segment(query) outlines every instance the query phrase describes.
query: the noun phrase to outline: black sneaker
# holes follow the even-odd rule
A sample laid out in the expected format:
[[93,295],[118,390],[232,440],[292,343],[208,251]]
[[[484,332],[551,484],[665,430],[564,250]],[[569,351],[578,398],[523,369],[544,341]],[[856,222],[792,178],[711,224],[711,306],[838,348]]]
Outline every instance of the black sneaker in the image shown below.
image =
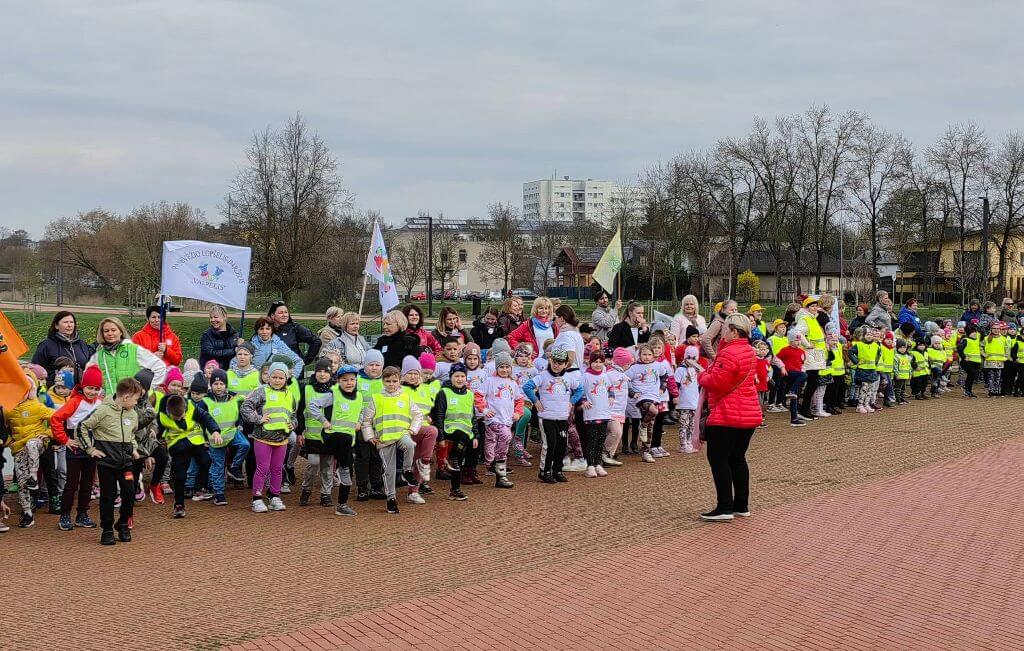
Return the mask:
[[127,543],[132,541],[132,534],[130,529],[127,524],[117,525],[117,537],[119,542]]
[[308,506],[311,494],[311,491],[307,490],[302,490],[300,495],[299,506]]
[[369,501],[370,497],[369,493],[362,489],[360,489],[357,494],[356,500],[362,502]]
[[192,499],[194,495],[194,490],[191,488],[186,487],[184,491],[184,498],[187,499]]
[[542,472],[539,476],[540,480],[544,483],[548,484],[552,484],[557,483],[557,480],[550,474]]
[[734,515],[732,511],[721,511],[716,509],[711,511],[699,514],[701,519],[707,521],[730,521],[734,519]]
[[793,419],[790,423],[792,427],[802,427],[806,426],[806,424],[803,420],[797,419]]
[[104,530],[101,534],[100,544],[110,546],[116,544],[115,533],[111,530]]
[[431,495],[435,493],[435,492],[432,488],[429,483],[423,482],[420,486],[420,493],[426,495]]
[[32,527],[35,523],[34,517],[31,513],[22,513],[19,523],[19,528],[27,528]]
[[371,490],[370,495],[370,499],[377,500],[383,500],[387,499],[386,494],[381,490]]
[[333,505],[333,500],[331,494],[320,494],[320,507],[329,507]]
[[35,491],[39,489],[38,479],[34,476],[33,476],[26,480],[24,487],[31,491]]
[[554,480],[559,483],[566,483],[569,481],[565,475],[561,471],[553,474]]
[[227,500],[225,495],[221,494],[216,494],[213,499],[213,504],[217,506],[224,506],[228,504]]
[[386,508],[387,513],[392,514],[399,514],[399,509],[397,501],[394,497],[387,499]]
[[452,489],[449,494],[449,500],[456,501],[464,501],[468,500],[468,496],[467,496],[459,489]]
[[412,470],[403,471],[402,476],[408,486],[416,486],[418,483],[418,479]]

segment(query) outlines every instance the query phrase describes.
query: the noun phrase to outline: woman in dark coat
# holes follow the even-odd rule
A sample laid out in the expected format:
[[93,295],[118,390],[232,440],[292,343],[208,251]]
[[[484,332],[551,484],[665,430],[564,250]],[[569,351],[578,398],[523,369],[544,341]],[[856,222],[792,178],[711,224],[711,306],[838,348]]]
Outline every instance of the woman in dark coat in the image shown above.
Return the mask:
[[374,348],[383,354],[385,367],[391,366],[401,369],[403,360],[407,356],[419,357],[421,351],[420,338],[415,334],[407,331],[408,322],[402,311],[394,310],[384,315],[382,323],[383,333],[375,343]]
[[58,311],[54,316],[46,338],[38,344],[31,362],[41,366],[48,372],[47,383],[52,386],[54,378],[56,358],[66,357],[74,361],[75,365],[74,375],[76,384],[81,380],[81,376],[88,361],[95,352],[95,347],[80,339],[75,316],[71,311]]

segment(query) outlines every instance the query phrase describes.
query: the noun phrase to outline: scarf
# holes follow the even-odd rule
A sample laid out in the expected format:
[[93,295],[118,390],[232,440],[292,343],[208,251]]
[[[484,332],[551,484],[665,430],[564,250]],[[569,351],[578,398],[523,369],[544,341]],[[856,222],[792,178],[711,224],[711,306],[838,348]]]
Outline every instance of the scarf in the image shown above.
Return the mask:
[[315,378],[310,381],[310,384],[316,393],[325,393],[330,392],[333,386],[333,381],[329,381],[321,383],[315,380]]
[[536,317],[531,317],[531,323],[533,327],[539,330],[545,331],[551,329],[551,323],[546,320],[543,321]]

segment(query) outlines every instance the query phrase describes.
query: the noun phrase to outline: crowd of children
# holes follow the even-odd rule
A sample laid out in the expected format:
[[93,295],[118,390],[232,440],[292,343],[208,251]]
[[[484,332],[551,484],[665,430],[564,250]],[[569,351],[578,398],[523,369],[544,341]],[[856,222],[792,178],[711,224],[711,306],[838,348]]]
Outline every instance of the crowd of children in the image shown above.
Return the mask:
[[[187,501],[227,505],[227,487],[249,488],[253,513],[286,510],[283,495],[300,486],[299,506],[308,506],[315,491],[321,504],[341,516],[355,516],[351,487],[356,486],[355,502],[383,499],[387,513],[399,514],[399,488],[408,503],[420,505],[436,494],[431,479],[448,481],[448,500],[466,501],[464,487],[482,483],[479,466],[497,489],[513,489],[513,470],[537,465],[539,479],[547,485],[568,482],[566,472],[579,471],[585,478],[603,478],[629,454],[648,464],[670,455],[662,441],[666,426],[677,424],[681,454],[700,450],[699,429],[702,401],[697,376],[711,364],[698,327],[686,326],[681,340],[657,323],[644,343],[608,351],[596,335],[581,327],[582,350],[547,338],[539,352],[527,341],[513,347],[503,338],[494,339],[487,351],[454,335],[441,341],[439,360],[430,349],[386,367],[380,351],[368,350],[361,368],[344,364],[332,353],[318,360],[306,381],[297,355],[282,354],[271,325],[260,323],[260,346],[241,341],[228,369],[186,361],[184,372],[170,365],[161,386],[152,386],[153,372],[144,368],[105,391],[110,382],[97,365],[86,368],[76,384],[72,360],[58,360],[50,388],[45,387],[46,371],[25,365],[32,387],[20,405],[6,412],[4,444],[13,455],[21,528],[34,526],[38,510],[48,507],[61,531],[98,527],[88,514],[91,501],[98,498],[102,544],[131,541],[135,502],[149,498],[157,506],[173,495],[172,517],[185,518]],[[969,398],[980,379],[990,396],[1024,396],[1024,331],[1015,323],[925,323],[923,338],[910,329],[880,330],[860,325],[847,338],[791,320],[763,321],[751,314],[757,360],[756,381],[764,412],[786,412],[794,428],[853,409],[862,414],[940,396],[958,384]],[[821,353],[825,368],[805,369],[809,355]],[[296,476],[296,457],[306,457],[301,478]],[[529,453],[530,442],[539,443],[539,460]],[[804,309],[819,301],[808,296]]]

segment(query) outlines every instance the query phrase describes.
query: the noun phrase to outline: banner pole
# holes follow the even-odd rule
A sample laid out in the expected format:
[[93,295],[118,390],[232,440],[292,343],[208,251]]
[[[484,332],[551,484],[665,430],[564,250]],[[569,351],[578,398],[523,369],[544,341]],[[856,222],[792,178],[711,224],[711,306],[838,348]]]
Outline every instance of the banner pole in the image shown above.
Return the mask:
[[160,328],[159,333],[160,339],[160,343],[163,343],[165,326],[166,320],[166,302],[165,297],[162,293],[159,300],[160,316]]
[[361,296],[359,306],[358,314],[361,318],[367,284],[368,279],[368,275],[364,271],[364,277]]
[[238,337],[244,339],[243,334],[246,314],[246,310],[244,308],[241,312],[239,329],[238,333]]

